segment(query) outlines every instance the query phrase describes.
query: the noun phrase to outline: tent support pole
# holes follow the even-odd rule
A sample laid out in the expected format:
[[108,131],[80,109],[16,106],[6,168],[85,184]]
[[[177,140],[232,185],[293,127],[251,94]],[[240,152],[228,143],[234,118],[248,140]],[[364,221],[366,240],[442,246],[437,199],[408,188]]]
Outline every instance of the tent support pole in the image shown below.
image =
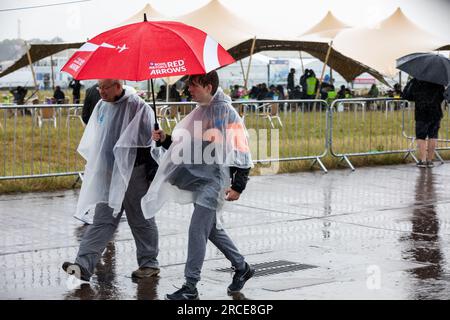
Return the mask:
[[29,48],[26,41],[24,41],[26,48],[27,52],[27,56],[30,67],[32,74],[33,80],[35,87],[36,90],[38,90],[38,87],[36,79],[35,71],[33,66],[32,63],[31,54],[30,56]]
[[245,84],[245,82],[246,76],[244,71],[243,62],[242,64],[242,59],[240,61],[241,71],[243,78]]
[[324,64],[322,70],[321,76],[319,80],[319,84],[318,88],[316,92],[315,99],[317,100],[320,93],[320,89],[323,79],[325,71],[331,51],[333,41],[331,41],[328,47],[327,53],[326,55]]
[[302,56],[302,52],[300,49],[299,54],[300,59],[301,63],[302,73],[303,75],[305,71],[304,68],[303,60]]
[[55,79],[54,75],[53,60],[53,55],[50,56],[51,68],[51,75],[52,85],[52,89],[55,90]]
[[256,35],[253,39],[251,48],[250,53],[246,76],[244,80],[244,86],[245,90],[248,90],[247,86],[248,82],[249,75],[252,58],[253,53],[254,51],[256,40]]

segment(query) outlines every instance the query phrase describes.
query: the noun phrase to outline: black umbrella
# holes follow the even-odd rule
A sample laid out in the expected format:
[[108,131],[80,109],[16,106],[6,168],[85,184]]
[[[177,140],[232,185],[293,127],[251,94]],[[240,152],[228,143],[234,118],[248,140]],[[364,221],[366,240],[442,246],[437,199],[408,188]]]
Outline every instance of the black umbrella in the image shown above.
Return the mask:
[[407,73],[416,79],[442,85],[446,87],[450,84],[450,59],[447,58],[439,54],[433,53],[413,53],[397,59],[397,67],[398,69]]

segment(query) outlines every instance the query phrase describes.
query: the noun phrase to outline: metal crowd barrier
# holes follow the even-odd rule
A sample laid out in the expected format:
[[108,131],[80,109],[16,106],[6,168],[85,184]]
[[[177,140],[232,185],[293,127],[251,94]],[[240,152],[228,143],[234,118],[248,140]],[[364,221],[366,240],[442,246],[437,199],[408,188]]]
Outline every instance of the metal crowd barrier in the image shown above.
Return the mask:
[[409,102],[405,100],[398,100],[390,98],[363,98],[359,99],[337,99],[333,101],[330,107],[330,123],[329,146],[330,154],[345,161],[352,170],[356,170],[348,158],[356,156],[367,156],[400,153],[405,153],[405,158],[409,155],[413,155],[414,150],[403,135],[403,128],[405,127],[404,110],[409,108]]
[[321,159],[327,154],[326,138],[328,129],[327,104],[325,100],[242,100],[231,102],[243,119],[249,133],[253,162],[258,163],[267,163],[300,160],[312,160],[312,167],[317,163],[323,171],[328,172]]
[[81,119],[81,105],[72,104],[60,105],[50,105],[0,105],[0,180],[33,178],[59,176],[78,175],[84,168],[84,160],[77,154],[76,150],[84,129],[84,125]]
[[[81,119],[81,104],[54,105],[40,104],[38,105],[0,105],[0,180],[36,178],[74,175],[82,178],[85,162],[76,150],[84,130],[84,124]],[[265,163],[296,160],[313,160],[313,164],[318,163],[323,170],[327,171],[321,160],[327,153],[326,141],[327,129],[326,102],[322,100],[265,100],[263,101],[237,101],[232,104],[243,117],[249,131],[252,135],[251,144],[255,142],[251,152],[255,163]],[[195,102],[156,102],[159,125],[169,133],[179,121],[195,107]],[[267,146],[272,152],[268,155]]]
[[[196,104],[195,102],[163,102],[159,101],[155,103],[156,107],[157,118],[160,126],[163,129],[167,132],[171,132],[177,123],[184,117],[188,114],[195,108]],[[152,101],[145,101],[150,105],[152,105]]]
[[[38,178],[76,175],[81,180],[85,164],[84,159],[77,153],[77,148],[85,127],[81,117],[82,104],[42,104],[30,105],[0,104],[0,180]],[[195,107],[195,103],[188,103],[156,102],[158,119],[165,131],[170,131],[178,121]]]
[[[404,153],[406,157],[410,155],[416,160],[414,141],[414,107],[408,101],[388,98],[335,99],[329,107],[325,100],[249,100],[232,101],[232,104],[242,117],[250,135],[250,145],[253,159],[255,163],[267,164],[285,161],[312,160],[312,166],[318,164],[324,172],[328,172],[322,161],[328,153],[346,163],[351,169],[355,170],[349,158],[357,156],[369,156],[385,154]],[[84,130],[84,124],[81,119],[81,104],[53,105],[0,105],[0,180],[76,175],[81,178],[85,163],[76,150]],[[178,122],[196,106],[194,102],[157,102],[157,114],[160,125],[165,131],[170,132]],[[441,122],[441,134],[437,150],[450,150],[450,118],[448,105],[444,110],[444,118]],[[443,161],[438,152],[437,157]]]

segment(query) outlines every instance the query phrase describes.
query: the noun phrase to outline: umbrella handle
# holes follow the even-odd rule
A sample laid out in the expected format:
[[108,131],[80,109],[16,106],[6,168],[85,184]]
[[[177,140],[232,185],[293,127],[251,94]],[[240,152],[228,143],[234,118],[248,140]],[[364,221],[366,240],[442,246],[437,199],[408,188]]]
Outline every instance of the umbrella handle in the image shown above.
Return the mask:
[[156,108],[154,92],[154,88],[153,79],[151,79],[152,98],[153,104],[152,103],[152,108],[154,112],[155,115],[155,119],[154,130],[159,130],[159,124],[157,118]]

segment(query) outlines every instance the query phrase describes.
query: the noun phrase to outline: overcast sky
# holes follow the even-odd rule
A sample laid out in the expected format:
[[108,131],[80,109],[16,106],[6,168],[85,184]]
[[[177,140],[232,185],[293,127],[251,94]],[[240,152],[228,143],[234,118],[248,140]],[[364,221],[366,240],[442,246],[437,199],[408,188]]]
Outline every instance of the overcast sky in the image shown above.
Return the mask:
[[[174,16],[191,11],[209,2],[208,0],[94,0],[56,6],[15,10],[7,10],[12,9],[76,1],[78,0],[0,0],[0,40],[17,38],[20,30],[20,37],[26,40],[37,38],[48,40],[57,36],[62,38],[66,41],[83,41],[113,27],[138,11],[148,2],[161,13]],[[300,33],[308,28],[324,16],[327,10],[332,10],[337,17],[348,24],[355,26],[371,25],[393,13],[397,7],[401,6],[405,14],[425,29],[446,39],[450,39],[450,0],[327,0],[323,1],[285,0],[222,0],[221,2],[239,15],[252,21],[252,11],[260,11],[258,22],[270,23],[275,29],[280,18],[273,18],[279,16],[292,25],[297,24]],[[299,13],[290,9],[290,3],[304,3],[303,8]],[[314,3],[307,7],[306,3]]]

